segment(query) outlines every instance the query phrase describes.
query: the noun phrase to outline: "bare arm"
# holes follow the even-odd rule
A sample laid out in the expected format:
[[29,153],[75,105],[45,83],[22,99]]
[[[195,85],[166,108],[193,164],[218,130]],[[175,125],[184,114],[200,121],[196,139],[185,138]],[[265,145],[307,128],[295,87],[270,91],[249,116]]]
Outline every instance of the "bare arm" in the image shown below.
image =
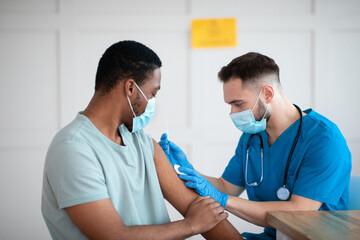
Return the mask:
[[219,178],[215,178],[203,175],[212,185],[214,185],[220,192],[226,193],[230,195],[227,202],[226,210],[247,221],[263,227],[271,227],[266,222],[265,216],[268,211],[274,211],[278,210],[289,211],[307,211],[318,210],[322,203],[314,200],[295,195],[292,195],[291,201],[284,201],[262,202],[251,201],[237,197],[244,191],[244,187],[239,187],[228,182],[221,177]]
[[[202,221],[202,216],[207,215],[210,210],[218,211],[219,204],[212,199],[198,197],[191,205],[186,219],[166,224],[160,225],[134,226],[126,226],[117,212],[109,199],[105,199],[78,205],[66,208],[66,210],[72,220],[79,229],[90,239],[184,239],[205,230],[192,223]],[[221,218],[215,224],[213,220],[206,223],[210,226],[214,226],[218,222],[225,218]],[[211,205],[213,207],[207,207]]]
[[245,189],[245,188],[234,185],[228,182],[224,179],[221,177],[217,178],[211,177],[201,174],[204,177],[218,190],[221,192],[228,194],[232,196],[239,196]]
[[268,211],[279,211],[277,210],[286,211],[312,211],[317,210],[321,207],[322,203],[317,201],[296,195],[292,195],[291,200],[289,201],[279,201],[259,202],[247,200],[239,197],[229,196],[226,207],[226,211],[227,210],[239,217],[247,221],[263,227],[272,227],[268,225],[265,218]]
[[[182,239],[192,235],[192,228],[184,222],[180,221],[162,225],[144,226],[137,226],[129,227],[124,224],[120,216],[114,208],[109,198],[104,200],[95,201],[66,208],[66,210],[72,220],[75,224],[85,235],[91,239]],[[181,228],[184,232],[179,232]]]
[[[153,140],[154,148],[154,159],[157,172],[160,184],[164,196],[184,217],[187,212],[192,201],[199,196],[193,191],[185,187],[184,183],[179,179],[177,175],[169,161],[161,148],[156,141]],[[222,221],[211,230],[207,232],[202,234],[206,239],[243,239],[237,230],[226,220]]]

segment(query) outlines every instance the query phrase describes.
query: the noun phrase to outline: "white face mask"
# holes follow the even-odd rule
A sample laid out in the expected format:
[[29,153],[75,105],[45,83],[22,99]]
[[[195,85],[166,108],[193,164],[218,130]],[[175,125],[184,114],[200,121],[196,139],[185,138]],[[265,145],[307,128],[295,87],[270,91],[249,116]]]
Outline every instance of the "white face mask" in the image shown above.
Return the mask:
[[134,82],[136,87],[137,87],[146,100],[147,101],[147,105],[144,112],[139,116],[136,116],[136,115],[133,109],[132,105],[128,96],[127,97],[129,104],[134,116],[133,120],[132,129],[132,133],[143,129],[151,120],[155,112],[155,110],[156,98],[154,97],[149,100],[147,99],[145,95],[137,84]]
[[255,134],[265,130],[266,126],[266,119],[264,118],[266,114],[268,109],[268,105],[266,106],[266,110],[261,120],[260,121],[256,121],[252,111],[256,105],[260,97],[262,90],[261,90],[254,105],[252,109],[246,110],[241,112],[230,114],[230,117],[237,128],[244,133]]

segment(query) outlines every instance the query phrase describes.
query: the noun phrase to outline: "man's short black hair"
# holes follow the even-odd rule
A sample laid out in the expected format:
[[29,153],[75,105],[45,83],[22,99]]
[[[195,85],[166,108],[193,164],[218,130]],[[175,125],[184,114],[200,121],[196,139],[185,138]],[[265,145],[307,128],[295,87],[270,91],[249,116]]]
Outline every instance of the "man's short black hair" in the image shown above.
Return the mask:
[[228,65],[223,67],[218,74],[219,80],[225,83],[232,77],[237,77],[241,79],[245,84],[257,84],[258,80],[259,80],[266,76],[271,75],[275,75],[276,81],[280,84],[279,75],[279,68],[273,59],[267,56],[254,52],[250,52],[232,60]]
[[152,50],[139,42],[126,40],[118,42],[109,47],[104,53],[101,58],[98,65],[96,76],[95,91],[100,90],[105,93],[109,92],[119,81],[130,78],[134,80],[139,86],[143,84],[144,80],[149,78],[155,69],[160,68],[162,65],[161,61],[157,54]]

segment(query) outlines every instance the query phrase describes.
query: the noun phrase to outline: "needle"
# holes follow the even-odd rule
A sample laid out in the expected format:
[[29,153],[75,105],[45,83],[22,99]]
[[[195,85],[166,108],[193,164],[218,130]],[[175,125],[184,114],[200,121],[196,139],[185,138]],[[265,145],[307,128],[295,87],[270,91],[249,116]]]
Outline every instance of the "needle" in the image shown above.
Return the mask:
[[[166,118],[166,127],[167,139],[169,139],[169,136],[168,123]],[[168,155],[169,153],[169,140],[168,142]]]

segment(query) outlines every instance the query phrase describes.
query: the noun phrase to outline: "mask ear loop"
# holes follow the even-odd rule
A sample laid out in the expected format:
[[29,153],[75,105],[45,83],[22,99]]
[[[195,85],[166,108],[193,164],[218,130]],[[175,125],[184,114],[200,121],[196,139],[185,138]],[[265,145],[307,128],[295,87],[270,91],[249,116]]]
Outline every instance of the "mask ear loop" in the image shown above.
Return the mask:
[[[134,82],[135,85],[144,97],[147,102],[148,102],[148,99],[147,98],[138,85],[137,85],[135,81]],[[133,113],[134,117],[137,117],[133,109],[132,105],[128,96],[127,94],[127,99],[129,103],[131,109]]]
[[264,114],[262,118],[263,120],[264,118],[265,117],[267,112],[268,112],[268,104],[267,104],[265,113]]
[[134,117],[137,117],[133,109],[132,105],[128,96],[127,94],[127,99],[129,103],[131,110],[133,113]]
[[[255,107],[257,103],[260,98],[261,92],[262,94],[262,88],[261,90],[253,107],[251,110],[252,110],[252,112]],[[265,117],[268,110],[268,104],[267,104],[265,113],[264,114],[262,118],[263,120],[264,118]]]
[[259,99],[262,92],[262,88],[260,92],[261,93],[259,93],[255,103],[252,109],[251,108],[252,112],[255,107]]
[[[128,101],[132,112],[133,112],[134,117],[137,117],[134,111],[131,103],[128,95],[126,93],[127,99]],[[134,83],[138,89],[139,89],[141,93],[144,95],[142,92],[141,89],[140,90],[139,88],[135,82]],[[145,98],[146,100],[146,97],[144,96]]]
[[135,85],[142,94],[148,103],[148,100],[144,93],[143,92],[140,88],[136,83],[134,80],[134,83]]

